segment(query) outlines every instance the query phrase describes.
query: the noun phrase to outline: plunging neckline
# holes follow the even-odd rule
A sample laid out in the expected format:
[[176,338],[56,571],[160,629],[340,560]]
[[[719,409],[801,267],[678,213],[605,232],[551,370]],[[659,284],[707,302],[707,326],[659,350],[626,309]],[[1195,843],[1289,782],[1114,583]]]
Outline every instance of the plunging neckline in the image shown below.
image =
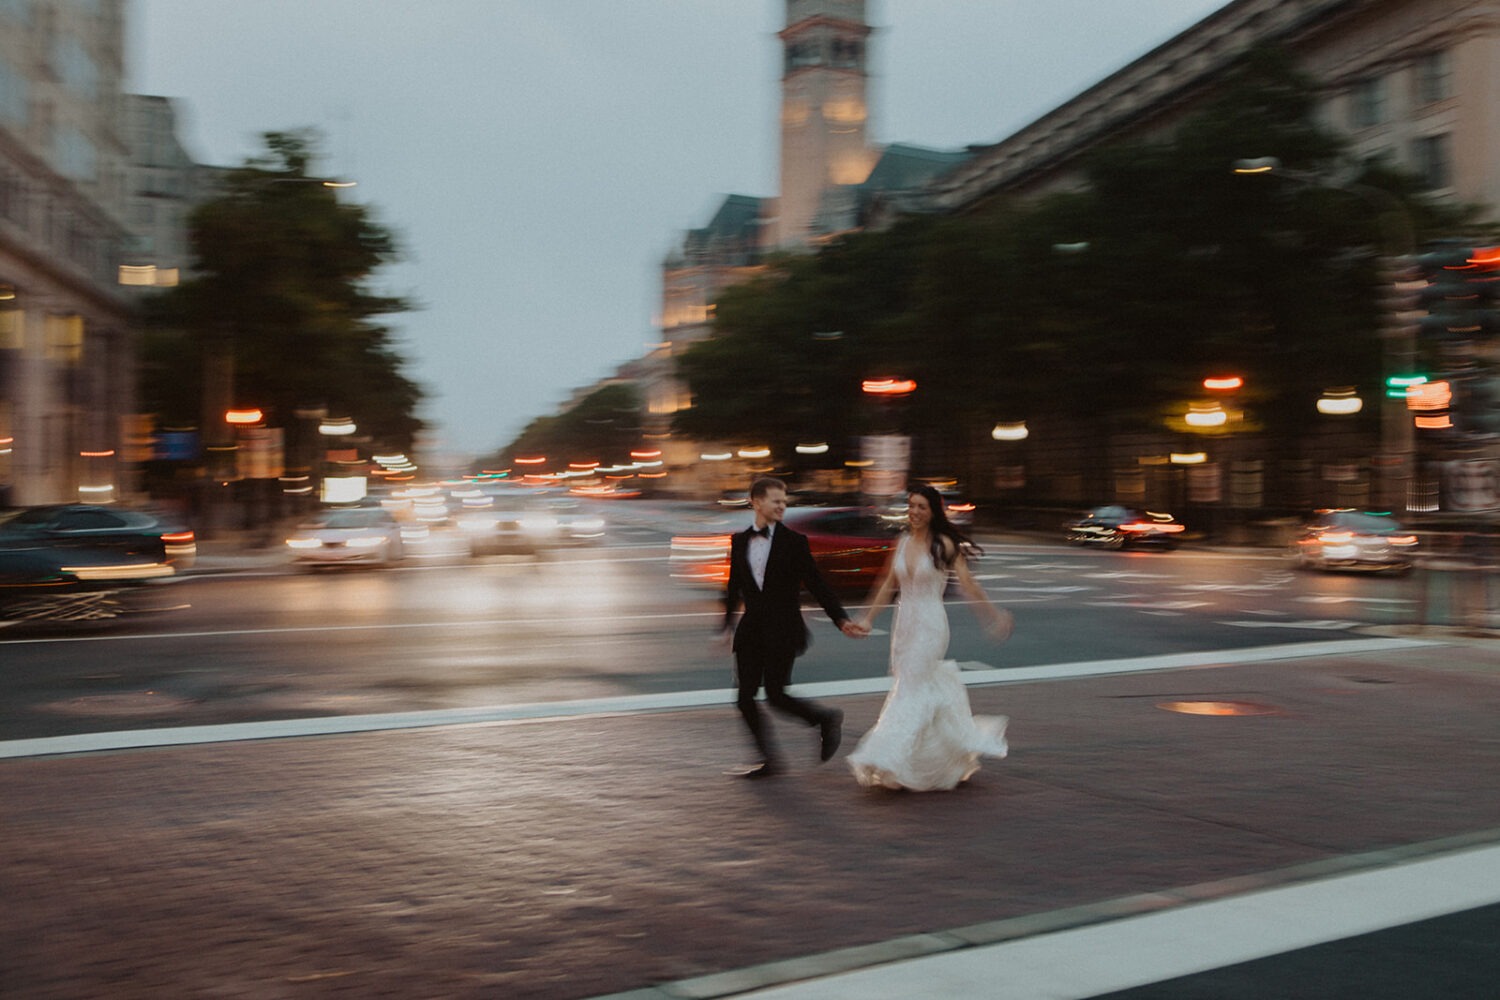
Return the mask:
[[[905,570],[905,576],[908,580],[914,578],[920,567],[912,565],[912,559],[916,558],[920,560],[921,554],[927,552],[923,548],[916,557],[907,552],[902,552],[902,565]],[[914,536],[908,533],[905,539],[908,549],[916,548],[914,540]]]

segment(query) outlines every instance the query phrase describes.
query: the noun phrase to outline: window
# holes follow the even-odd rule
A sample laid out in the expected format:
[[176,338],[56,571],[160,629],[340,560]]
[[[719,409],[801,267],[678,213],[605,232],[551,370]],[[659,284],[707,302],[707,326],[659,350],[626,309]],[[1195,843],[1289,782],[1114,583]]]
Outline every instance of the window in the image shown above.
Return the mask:
[[62,513],[57,519],[55,526],[56,530],[65,531],[78,531],[121,528],[126,526],[126,521],[108,512],[95,510],[69,510]]
[[1420,178],[1425,189],[1430,190],[1451,187],[1452,181],[1451,137],[1445,133],[1417,138],[1412,144],[1412,169]]
[[73,180],[90,181],[96,179],[97,165],[97,154],[93,143],[76,128],[69,125],[58,128],[55,133],[54,150],[55,168],[63,175]]
[[1350,123],[1353,128],[1367,128],[1386,121],[1386,90],[1384,78],[1374,77],[1356,82],[1351,89],[1350,100]]
[[1424,104],[1436,102],[1451,97],[1451,63],[1448,52],[1444,50],[1424,54],[1418,57],[1414,66],[1415,78],[1415,95],[1417,103]]
[[82,358],[84,342],[84,324],[81,316],[72,314],[64,315],[53,314],[45,316],[44,325],[45,356],[48,360],[64,364],[77,364]]
[[53,45],[52,62],[63,82],[78,95],[91,100],[97,99],[99,95],[99,71],[95,63],[81,43],[73,36],[59,36]]
[[29,88],[28,81],[3,59],[0,59],[0,123],[16,127],[26,125],[29,99]]

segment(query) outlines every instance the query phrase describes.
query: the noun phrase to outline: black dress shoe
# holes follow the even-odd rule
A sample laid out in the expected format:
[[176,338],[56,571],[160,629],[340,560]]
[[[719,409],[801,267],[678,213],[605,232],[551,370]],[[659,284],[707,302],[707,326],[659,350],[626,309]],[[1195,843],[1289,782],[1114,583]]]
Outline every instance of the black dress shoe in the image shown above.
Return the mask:
[[834,756],[840,746],[842,735],[842,723],[844,716],[844,711],[833,708],[820,724],[821,740],[821,750],[820,757],[821,761],[826,762]]

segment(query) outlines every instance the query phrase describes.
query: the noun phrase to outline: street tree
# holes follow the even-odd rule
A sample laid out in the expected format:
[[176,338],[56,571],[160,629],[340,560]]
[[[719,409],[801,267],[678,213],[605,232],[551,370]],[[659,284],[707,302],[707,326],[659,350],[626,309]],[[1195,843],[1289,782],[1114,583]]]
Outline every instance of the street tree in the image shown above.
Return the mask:
[[[148,304],[141,391],[143,401],[165,422],[188,426],[223,418],[206,410],[220,404],[258,407],[275,423],[292,426],[296,413],[315,406],[351,419],[379,446],[407,450],[422,423],[415,413],[423,393],[403,371],[406,363],[384,318],[412,308],[406,298],[377,292],[373,279],[380,268],[399,259],[397,240],[368,207],[340,199],[336,190],[310,171],[317,155],[313,136],[306,132],[273,132],[265,135],[266,152],[225,175],[221,195],[199,206],[189,221],[193,276]],[[221,372],[230,399],[220,400],[212,384],[205,390],[205,373]]]
[[509,467],[517,457],[546,457],[553,466],[574,462],[596,461],[606,465],[629,463],[631,450],[640,447],[642,416],[639,392],[630,384],[616,383],[598,388],[561,414],[535,418],[503,451],[479,463],[482,468],[498,466]]

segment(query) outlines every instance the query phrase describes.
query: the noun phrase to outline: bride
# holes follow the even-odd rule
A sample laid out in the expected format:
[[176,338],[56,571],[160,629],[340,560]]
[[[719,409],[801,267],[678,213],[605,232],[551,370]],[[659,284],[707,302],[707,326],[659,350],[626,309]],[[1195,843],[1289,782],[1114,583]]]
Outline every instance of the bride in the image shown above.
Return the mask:
[[968,557],[978,549],[948,521],[939,492],[924,483],[908,486],[908,527],[888,560],[860,626],[867,630],[898,588],[901,594],[892,625],[890,663],[894,682],[875,725],[847,759],[860,785],[918,791],[951,789],[979,770],[979,756],[1006,757],[1006,716],[971,716],[967,692],[954,661],[944,659],[950,635],[943,596],[951,572],[986,620],[987,629],[998,641],[1009,637],[1014,623],[1009,612],[995,607],[968,570]]

